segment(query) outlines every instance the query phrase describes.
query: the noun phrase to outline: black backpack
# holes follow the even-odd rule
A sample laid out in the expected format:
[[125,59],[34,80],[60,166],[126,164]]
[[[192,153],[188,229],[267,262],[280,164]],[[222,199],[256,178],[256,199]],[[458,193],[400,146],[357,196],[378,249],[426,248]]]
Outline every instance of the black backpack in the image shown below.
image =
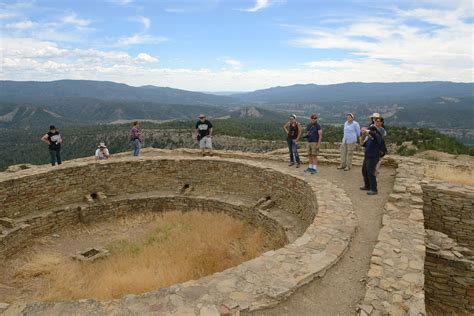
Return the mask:
[[379,157],[384,157],[387,153],[388,150],[387,149],[384,138],[382,136],[382,139],[379,150]]

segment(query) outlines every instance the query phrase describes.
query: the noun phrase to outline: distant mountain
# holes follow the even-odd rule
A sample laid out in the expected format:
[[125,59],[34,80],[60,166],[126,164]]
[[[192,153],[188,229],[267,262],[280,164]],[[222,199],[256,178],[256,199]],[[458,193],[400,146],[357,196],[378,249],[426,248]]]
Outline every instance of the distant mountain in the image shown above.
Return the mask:
[[60,80],[58,81],[44,82],[24,81],[26,82],[10,81],[0,81],[0,101],[4,102],[27,103],[33,104],[39,100],[46,102],[56,100],[60,98],[86,98],[109,101],[118,101],[149,102],[169,104],[192,105],[225,105],[235,103],[235,99],[225,96],[220,96],[170,88],[152,86],[134,87],[118,83],[102,81],[78,80]]
[[328,85],[302,84],[258,90],[253,92],[231,95],[234,97],[246,102],[279,103],[308,103],[346,101],[363,101],[367,102],[408,99],[417,99],[441,97],[474,97],[474,83],[434,82],[402,82],[400,83],[348,83]]

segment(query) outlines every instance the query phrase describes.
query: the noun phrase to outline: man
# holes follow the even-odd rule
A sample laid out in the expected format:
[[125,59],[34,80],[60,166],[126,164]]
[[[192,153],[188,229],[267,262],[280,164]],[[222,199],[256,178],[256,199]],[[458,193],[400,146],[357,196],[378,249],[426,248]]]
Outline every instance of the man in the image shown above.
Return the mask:
[[298,152],[298,141],[302,133],[302,129],[300,123],[296,121],[296,115],[292,114],[289,119],[289,120],[283,127],[287,135],[287,140],[290,158],[289,166],[293,166],[296,161],[296,167],[299,168],[301,163]]
[[376,195],[378,192],[377,188],[376,171],[376,166],[379,160],[379,152],[382,142],[382,138],[376,127],[372,125],[367,129],[363,128],[362,132],[367,135],[367,140],[365,141],[364,152],[364,158],[362,170],[362,173],[364,181],[364,186],[359,189],[363,190],[367,190],[367,195]]
[[196,123],[196,136],[199,142],[199,146],[202,151],[203,158],[206,154],[206,151],[211,156],[213,156],[212,145],[212,139],[211,141],[213,130],[213,126],[211,122],[207,120],[205,114],[199,114],[199,119]]
[[131,141],[132,141],[134,149],[133,153],[134,157],[139,156],[140,149],[140,145],[142,141],[141,138],[141,131],[139,127],[139,123],[138,121],[134,121],[133,124],[133,126],[130,132]]
[[47,144],[48,144],[49,151],[51,159],[51,163],[54,167],[57,161],[58,166],[62,163],[60,155],[61,145],[62,139],[60,134],[56,129],[54,125],[50,125],[48,133],[44,135],[41,139],[41,141]]
[[309,173],[313,174],[317,173],[317,156],[319,152],[322,139],[322,129],[320,125],[317,121],[318,118],[316,114],[312,114],[310,117],[310,122],[306,129],[306,134],[305,138],[307,138],[308,142],[307,148],[308,152],[309,165],[305,172],[309,172]]
[[101,142],[96,150],[95,155],[95,159],[98,160],[104,160],[109,159],[110,155],[108,150],[106,146],[105,147],[105,143]]

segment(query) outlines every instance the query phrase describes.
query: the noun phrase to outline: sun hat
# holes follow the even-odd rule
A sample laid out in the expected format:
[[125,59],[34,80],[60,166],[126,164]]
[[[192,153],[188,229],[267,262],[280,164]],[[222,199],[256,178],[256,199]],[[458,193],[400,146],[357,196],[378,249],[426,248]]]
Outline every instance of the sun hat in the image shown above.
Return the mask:
[[354,117],[353,113],[347,113],[346,116],[349,115],[353,118],[351,119],[354,119]]
[[379,113],[375,112],[369,117],[372,118],[380,118],[381,117]]
[[107,148],[104,142],[100,142],[98,146],[98,148],[104,147],[102,148]]

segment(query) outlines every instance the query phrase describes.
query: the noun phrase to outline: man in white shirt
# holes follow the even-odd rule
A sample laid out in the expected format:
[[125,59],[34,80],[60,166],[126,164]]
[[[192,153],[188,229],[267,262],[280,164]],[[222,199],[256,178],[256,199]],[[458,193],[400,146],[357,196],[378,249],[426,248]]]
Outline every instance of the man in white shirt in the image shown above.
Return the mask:
[[109,159],[110,155],[108,150],[106,146],[105,147],[105,143],[101,142],[98,147],[95,153],[95,159],[98,160],[104,160]]

